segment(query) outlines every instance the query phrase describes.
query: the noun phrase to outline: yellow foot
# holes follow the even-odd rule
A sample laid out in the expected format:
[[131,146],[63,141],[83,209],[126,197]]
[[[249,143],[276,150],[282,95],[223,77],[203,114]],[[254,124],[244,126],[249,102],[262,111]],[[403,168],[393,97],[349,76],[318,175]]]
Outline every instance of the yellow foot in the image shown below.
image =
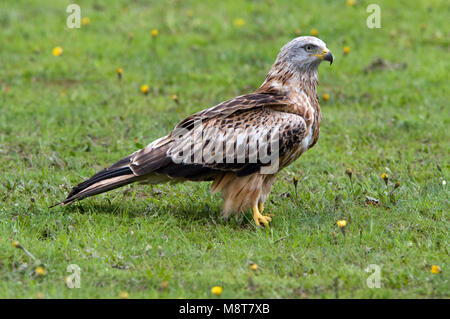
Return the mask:
[[252,207],[253,213],[253,217],[256,225],[259,226],[261,225],[261,222],[264,226],[268,226],[269,222],[273,219],[271,217],[274,215],[267,215],[265,216],[261,214],[259,210],[257,205],[255,205]]

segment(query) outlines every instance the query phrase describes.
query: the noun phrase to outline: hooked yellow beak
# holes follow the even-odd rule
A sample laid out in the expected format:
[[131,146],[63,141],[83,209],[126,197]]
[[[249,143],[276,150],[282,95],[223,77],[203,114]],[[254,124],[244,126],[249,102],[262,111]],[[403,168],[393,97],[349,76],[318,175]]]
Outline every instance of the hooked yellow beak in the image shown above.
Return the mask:
[[330,66],[331,65],[334,59],[334,58],[331,52],[327,49],[323,49],[323,51],[319,54],[313,54],[313,56],[315,56],[322,60],[325,60],[330,62]]

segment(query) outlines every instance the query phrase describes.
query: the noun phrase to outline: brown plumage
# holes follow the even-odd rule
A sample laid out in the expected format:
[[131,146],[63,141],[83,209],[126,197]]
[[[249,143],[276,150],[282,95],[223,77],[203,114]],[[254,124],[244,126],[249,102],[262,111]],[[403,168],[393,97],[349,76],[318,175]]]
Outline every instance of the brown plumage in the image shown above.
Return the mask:
[[221,192],[224,199],[223,216],[228,217],[232,212],[239,213],[251,207],[255,223],[267,225],[271,220],[271,215],[262,215],[263,205],[269,194],[277,172],[290,164],[318,141],[321,112],[316,91],[318,66],[323,59],[332,62],[333,57],[321,40],[313,37],[299,37],[286,44],[282,49],[264,82],[256,92],[234,98],[192,115],[180,122],[172,132],[99,172],[87,180],[74,187],[61,204],[65,204],[114,189],[134,182],[153,183],[195,181],[212,181],[212,192]]

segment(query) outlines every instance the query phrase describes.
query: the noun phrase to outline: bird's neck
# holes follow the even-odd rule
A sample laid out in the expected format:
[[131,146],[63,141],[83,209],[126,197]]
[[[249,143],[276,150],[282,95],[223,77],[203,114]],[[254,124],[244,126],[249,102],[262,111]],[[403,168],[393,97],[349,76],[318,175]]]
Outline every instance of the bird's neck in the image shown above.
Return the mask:
[[285,94],[289,96],[301,94],[306,94],[311,101],[315,99],[317,95],[316,91],[316,87],[318,83],[318,79],[317,68],[298,70],[282,62],[275,62],[266,77],[263,83],[257,91],[257,92],[261,92]]
[[[267,93],[284,95],[292,102],[286,105],[275,107],[273,108],[282,111],[300,115],[305,119],[308,127],[315,123],[317,124],[314,130],[318,132],[318,125],[321,121],[321,111],[316,89],[318,82],[317,68],[309,70],[302,70],[298,71],[291,67],[281,64],[275,63],[272,67],[265,80],[257,92],[262,93]],[[316,139],[319,133],[314,133]]]

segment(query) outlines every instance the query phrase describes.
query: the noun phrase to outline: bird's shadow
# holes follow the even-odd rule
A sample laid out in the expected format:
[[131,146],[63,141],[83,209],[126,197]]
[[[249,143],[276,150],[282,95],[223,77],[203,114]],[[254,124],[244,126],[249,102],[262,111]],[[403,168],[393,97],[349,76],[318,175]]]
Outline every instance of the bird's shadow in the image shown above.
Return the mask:
[[252,219],[248,211],[238,215],[234,215],[228,218],[222,218],[221,211],[219,204],[212,207],[206,203],[194,203],[186,207],[182,207],[173,203],[169,205],[160,206],[147,202],[145,207],[136,207],[136,205],[131,206],[128,204],[113,202],[107,197],[103,200],[99,201],[92,200],[84,201],[78,201],[63,207],[64,213],[93,214],[100,214],[131,218],[139,218],[143,217],[154,218],[163,217],[168,214],[182,222],[196,222],[202,224],[225,225],[235,228],[244,228],[253,227],[252,223]]

